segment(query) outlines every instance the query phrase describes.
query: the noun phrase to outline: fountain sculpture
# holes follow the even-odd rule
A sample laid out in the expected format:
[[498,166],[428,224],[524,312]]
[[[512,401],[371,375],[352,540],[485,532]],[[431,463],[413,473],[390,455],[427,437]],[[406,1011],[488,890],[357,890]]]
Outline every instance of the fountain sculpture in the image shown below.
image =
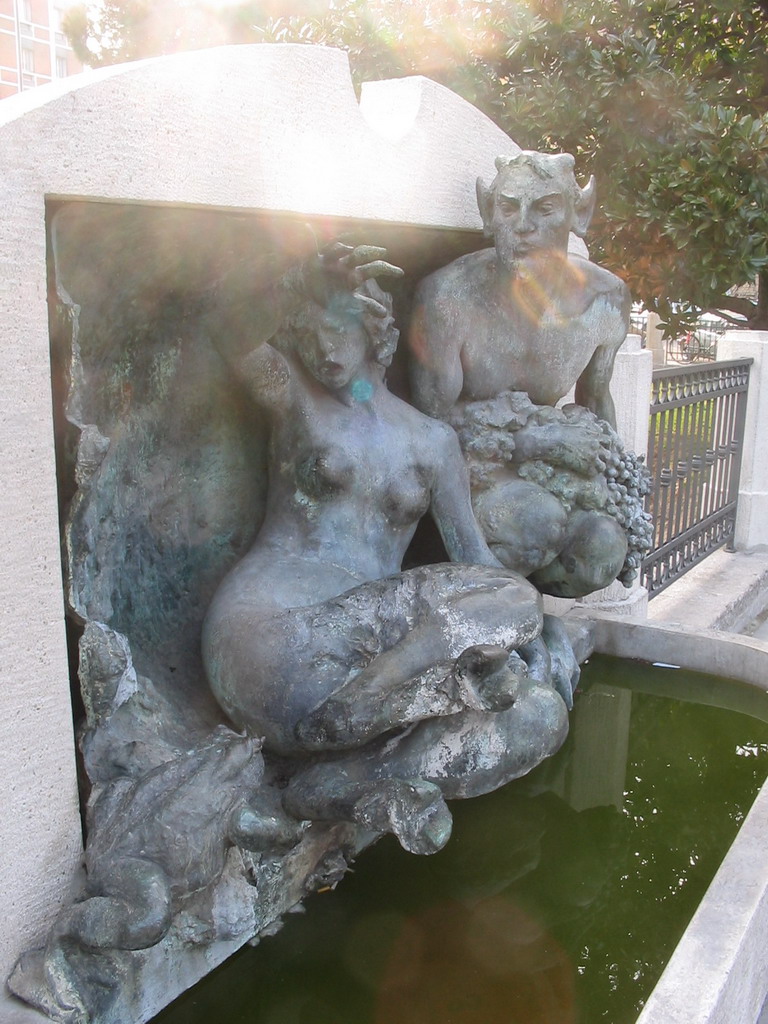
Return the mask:
[[[429,855],[447,843],[452,823],[446,799],[482,794],[526,773],[561,747],[579,667],[560,619],[543,613],[541,593],[575,597],[634,575],[648,539],[643,467],[620,443],[608,389],[614,358],[628,325],[627,289],[611,273],[567,252],[568,232],[585,233],[594,200],[593,186],[577,187],[571,157],[525,154],[500,161],[493,186],[477,188],[486,233],[495,244],[435,271],[418,286],[408,320],[412,403],[391,393],[384,378],[399,338],[390,294],[403,276],[380,247],[335,243],[310,250],[300,226],[277,260],[263,255],[263,234],[246,259],[209,268],[185,253],[185,288],[171,280],[161,310],[140,307],[146,272],[116,244],[81,273],[75,257],[89,231],[90,210],[63,204],[51,228],[61,337],[70,359],[66,418],[80,433],[66,535],[71,615],[82,630],[79,645],[85,719],[80,741],[89,784],[85,876],[75,898],[60,914],[44,948],[23,955],[8,984],[56,1022],[113,1024],[154,946],[179,955],[217,940],[258,934],[310,889],[338,879],[353,856],[376,835],[391,831],[408,851]],[[450,561],[401,569],[418,523],[429,511]],[[124,239],[148,236],[125,209],[113,211],[113,229]],[[157,239],[178,223],[169,210],[159,215]],[[554,407],[575,383],[577,406]],[[124,280],[127,299],[96,279]],[[127,328],[116,353],[108,327]]]

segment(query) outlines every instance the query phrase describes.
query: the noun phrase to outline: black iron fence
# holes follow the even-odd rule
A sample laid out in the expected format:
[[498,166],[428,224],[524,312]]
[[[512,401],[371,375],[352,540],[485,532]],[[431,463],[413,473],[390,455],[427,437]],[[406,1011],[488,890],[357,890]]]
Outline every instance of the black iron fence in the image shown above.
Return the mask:
[[734,529],[751,358],[689,367],[664,368],[653,372],[648,464],[652,475],[652,490],[647,499],[647,508],[654,518],[654,546],[643,563],[643,582],[652,597],[714,550],[732,542]]
[[648,318],[647,312],[633,309],[630,315],[630,325],[629,332],[640,336],[642,347],[645,347],[646,343]]

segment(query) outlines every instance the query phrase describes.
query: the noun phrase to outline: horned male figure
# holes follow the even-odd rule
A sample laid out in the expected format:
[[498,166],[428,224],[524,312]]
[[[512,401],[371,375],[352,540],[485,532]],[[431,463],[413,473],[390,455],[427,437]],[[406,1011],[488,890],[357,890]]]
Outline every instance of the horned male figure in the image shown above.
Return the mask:
[[[631,297],[617,276],[568,250],[569,233],[584,237],[595,206],[594,178],[582,189],[574,177],[574,158],[568,154],[548,155],[525,151],[516,156],[496,159],[497,175],[489,187],[478,179],[477,194],[485,234],[495,246],[468,254],[426,278],[417,289],[409,339],[413,401],[422,410],[455,426],[472,471],[474,508],[492,549],[504,564],[528,576],[543,592],[575,597],[603,587],[620,575],[628,583],[639,561],[631,531],[626,530],[627,509],[618,507],[613,481],[637,465],[624,466],[625,454],[615,433],[615,411],[609,388],[616,354],[627,333]],[[554,406],[575,386],[576,405],[561,412]]]

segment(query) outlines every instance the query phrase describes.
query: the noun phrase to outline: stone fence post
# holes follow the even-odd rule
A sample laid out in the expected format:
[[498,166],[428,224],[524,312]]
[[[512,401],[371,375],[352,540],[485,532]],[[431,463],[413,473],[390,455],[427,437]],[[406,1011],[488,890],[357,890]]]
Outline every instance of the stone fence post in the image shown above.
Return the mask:
[[768,544],[768,423],[768,331],[731,330],[726,332],[718,343],[718,359],[728,360],[752,357],[754,361],[750,376],[734,543],[736,550],[746,550]]
[[618,431],[627,447],[639,455],[647,455],[653,362],[653,353],[647,348],[642,348],[640,335],[629,334],[618,352],[610,388],[616,409]]
[[667,357],[666,344],[663,337],[663,332],[659,327],[660,317],[654,313],[648,313],[646,332],[646,348],[651,351],[653,358],[653,364],[654,368],[659,368],[665,366],[667,361]]

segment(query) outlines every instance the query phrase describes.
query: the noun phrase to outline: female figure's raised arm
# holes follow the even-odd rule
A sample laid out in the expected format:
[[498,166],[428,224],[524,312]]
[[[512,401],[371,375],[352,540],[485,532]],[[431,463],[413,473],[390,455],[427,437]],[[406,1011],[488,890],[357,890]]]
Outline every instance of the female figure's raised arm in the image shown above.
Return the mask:
[[274,338],[285,319],[300,303],[303,291],[303,269],[301,265],[293,267],[271,281],[256,281],[251,267],[244,265],[231,270],[208,290],[201,322],[212,343],[234,376],[241,381],[253,399],[260,405],[272,405],[279,396],[287,394],[290,371],[287,359],[269,343]]
[[245,266],[231,271],[211,288],[203,316],[212,342],[233,372],[244,384],[254,399],[261,404],[274,405],[287,395],[290,367],[284,356],[270,343],[290,315],[309,299],[323,306],[329,295],[342,284],[350,289],[377,275],[402,276],[402,270],[385,262],[386,249],[367,245],[351,246],[335,241],[303,262],[291,267],[275,280],[256,284],[249,267]]
[[437,455],[435,476],[432,493],[431,511],[451,561],[464,563],[503,567],[501,563],[490,550],[474,515],[470,498],[469,474],[455,433],[452,428],[438,421],[432,421],[435,436],[434,447]]

